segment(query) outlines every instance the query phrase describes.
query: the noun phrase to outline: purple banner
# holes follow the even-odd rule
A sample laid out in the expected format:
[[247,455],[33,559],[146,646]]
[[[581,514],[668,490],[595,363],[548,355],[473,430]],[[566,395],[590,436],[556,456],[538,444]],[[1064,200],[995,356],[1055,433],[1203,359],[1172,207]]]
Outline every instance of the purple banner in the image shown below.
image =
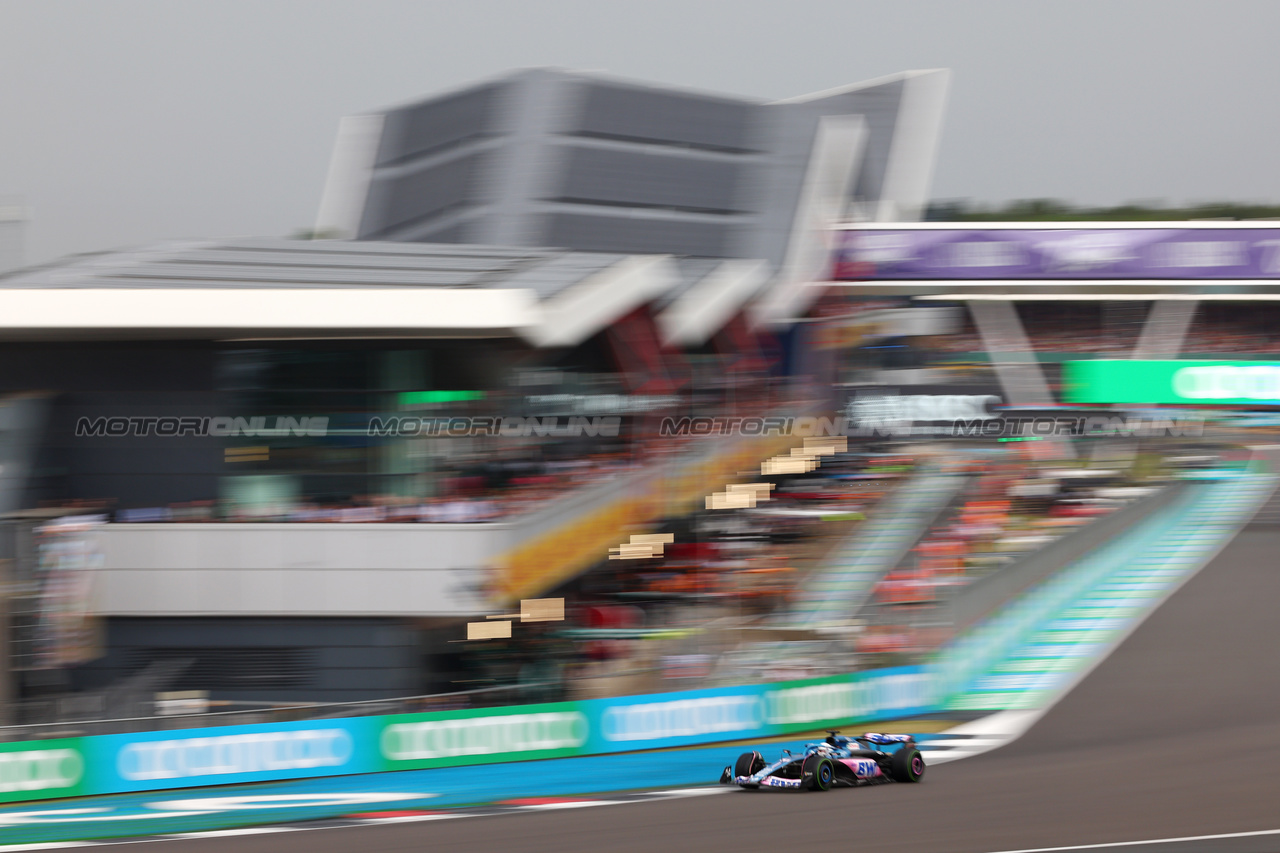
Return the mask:
[[1280,228],[1094,229],[962,229],[881,230],[861,228],[840,232],[832,276],[834,280],[997,279],[1280,279]]

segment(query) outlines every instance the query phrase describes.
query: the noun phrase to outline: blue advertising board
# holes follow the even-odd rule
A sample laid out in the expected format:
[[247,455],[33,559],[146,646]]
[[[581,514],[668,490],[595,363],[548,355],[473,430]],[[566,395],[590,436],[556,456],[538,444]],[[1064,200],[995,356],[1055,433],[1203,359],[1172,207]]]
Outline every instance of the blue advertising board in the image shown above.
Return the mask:
[[704,744],[719,741],[760,738],[844,724],[854,721],[927,713],[937,704],[933,672],[917,666],[867,671],[809,680],[594,700],[581,703],[591,724],[586,753],[603,753]]
[[86,789],[96,793],[113,793],[351,774],[377,770],[371,745],[377,717],[358,718],[110,735],[85,739],[87,772]]

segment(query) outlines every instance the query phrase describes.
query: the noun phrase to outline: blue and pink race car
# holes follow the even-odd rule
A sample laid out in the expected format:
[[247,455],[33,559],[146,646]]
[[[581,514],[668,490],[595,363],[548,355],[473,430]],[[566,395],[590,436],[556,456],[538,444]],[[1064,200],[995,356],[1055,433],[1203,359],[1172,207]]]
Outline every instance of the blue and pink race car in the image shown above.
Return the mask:
[[853,786],[891,781],[919,782],[925,773],[925,763],[912,735],[868,733],[851,739],[831,730],[825,741],[806,744],[804,752],[798,755],[784,749],[781,760],[768,765],[759,752],[743,753],[733,767],[725,767],[719,782],[747,789],[764,788],[826,790],[836,786]]

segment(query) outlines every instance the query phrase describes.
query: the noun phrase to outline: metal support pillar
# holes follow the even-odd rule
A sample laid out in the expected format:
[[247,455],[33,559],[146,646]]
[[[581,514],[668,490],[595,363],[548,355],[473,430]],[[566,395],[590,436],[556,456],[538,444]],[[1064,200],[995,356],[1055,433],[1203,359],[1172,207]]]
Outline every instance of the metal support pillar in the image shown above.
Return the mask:
[[1042,369],[1011,300],[975,300],[968,303],[970,312],[1005,394],[1006,405],[1022,407],[1052,407],[1056,402],[1046,382]]
[[1131,359],[1176,359],[1182,349],[1186,335],[1198,307],[1199,300],[1157,300],[1153,304],[1145,322],[1138,342],[1130,355]]
[[[1037,358],[1012,301],[1008,300],[973,300],[968,302],[968,306],[1003,391],[1006,405],[1017,407],[1054,407],[1056,401],[1048,386],[1043,370]],[[1070,438],[1049,438],[1050,442],[1059,456],[1065,459],[1076,459],[1076,453]]]

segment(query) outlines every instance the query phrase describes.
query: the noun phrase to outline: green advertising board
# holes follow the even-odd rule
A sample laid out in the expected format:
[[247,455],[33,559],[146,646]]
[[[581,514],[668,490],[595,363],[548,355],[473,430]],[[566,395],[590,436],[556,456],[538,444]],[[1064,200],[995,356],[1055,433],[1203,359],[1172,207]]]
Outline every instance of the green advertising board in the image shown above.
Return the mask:
[[1209,360],[1120,360],[1101,359],[1065,362],[1063,366],[1066,402],[1084,404],[1163,404],[1204,405],[1280,405],[1280,362]]
[[77,796],[87,792],[84,787],[86,763],[81,738],[71,738],[0,744],[0,803]]
[[589,720],[577,702],[566,702],[461,711],[393,715],[376,718],[379,725],[378,746],[381,768],[385,770],[412,769],[563,757],[583,754],[589,735]]

